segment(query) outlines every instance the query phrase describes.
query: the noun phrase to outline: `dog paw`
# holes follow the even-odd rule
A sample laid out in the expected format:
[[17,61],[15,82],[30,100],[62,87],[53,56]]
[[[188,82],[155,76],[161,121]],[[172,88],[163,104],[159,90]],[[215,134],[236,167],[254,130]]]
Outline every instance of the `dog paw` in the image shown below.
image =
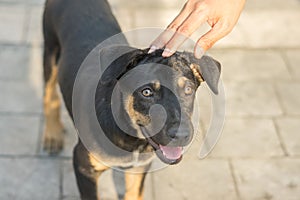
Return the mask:
[[64,142],[64,129],[62,126],[58,126],[56,127],[46,128],[44,133],[43,140],[43,148],[47,153],[51,155],[55,155],[61,152],[63,148]]

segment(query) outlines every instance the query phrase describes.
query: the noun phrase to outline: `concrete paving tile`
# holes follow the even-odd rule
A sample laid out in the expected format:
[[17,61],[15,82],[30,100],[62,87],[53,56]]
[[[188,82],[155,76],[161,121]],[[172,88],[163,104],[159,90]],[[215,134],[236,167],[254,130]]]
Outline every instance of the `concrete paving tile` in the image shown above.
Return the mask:
[[251,51],[243,50],[237,50],[225,51],[219,50],[221,51],[212,51],[211,55],[220,62],[223,68],[222,72],[222,76],[223,80],[228,81],[270,81],[287,80],[291,79],[288,69],[282,57],[278,51],[270,50],[249,50]]
[[[138,8],[140,9],[136,9],[134,17],[134,23],[136,28],[149,27],[156,27],[165,28],[177,15],[179,11],[176,9],[169,9],[165,10],[161,9],[152,9],[144,8],[146,9]],[[155,18],[153,17],[154,15],[155,17]]]
[[129,9],[122,9],[122,7],[120,8],[116,8],[112,7],[113,14],[114,14],[119,24],[120,25],[123,32],[129,31],[134,28],[133,25],[134,21],[133,16],[134,18],[134,12]]
[[152,187],[153,185],[152,180],[153,182],[153,175],[152,173],[148,173],[145,180],[144,187],[144,200],[154,200],[154,195],[153,197],[154,192],[154,188]]
[[222,157],[252,157],[254,158],[263,157],[282,156],[283,154],[278,137],[277,138],[275,127],[272,120],[268,119],[235,119],[227,118],[225,124],[221,137],[219,141],[213,151],[211,156]]
[[185,199],[192,200],[207,199],[211,200],[224,199],[232,200],[237,199],[233,183],[232,176],[231,176],[228,162],[223,160],[204,160],[200,161],[194,160],[184,160],[177,165],[171,166],[159,171],[153,172],[153,178],[154,182],[153,184],[155,196],[155,200],[180,200]]
[[298,83],[278,83],[277,85],[277,89],[280,96],[280,99],[284,108],[285,113],[290,114],[300,114],[300,100],[299,102],[300,96],[300,92],[299,94],[300,88],[300,84]]
[[22,40],[25,23],[26,10],[24,6],[22,5],[1,5],[0,8],[0,22],[1,20],[0,29],[0,42],[11,43],[20,43]]
[[[2,72],[0,76],[0,89],[1,93],[0,106],[0,112],[41,112],[41,98],[43,93],[42,90],[43,85],[42,78],[41,52],[41,48],[31,48],[24,46],[7,46],[2,49],[0,56],[0,68]],[[18,97],[15,95],[18,94]]]
[[79,197],[79,192],[77,188],[76,180],[73,168],[72,161],[70,160],[66,161],[64,161],[63,174],[63,190],[62,192],[63,196],[70,198],[74,198]]
[[276,123],[280,134],[283,140],[285,147],[290,155],[295,156],[300,155],[300,136],[299,132],[300,128],[300,118],[296,118],[286,117],[287,118],[282,118],[276,119]]
[[1,114],[0,119],[0,154],[7,155],[34,155],[36,151],[38,138],[39,134],[40,118],[39,116],[16,116],[10,115],[6,116]]
[[59,200],[59,163],[52,159],[46,159],[24,158],[20,158],[18,159],[0,159],[0,180],[1,186],[0,199],[33,200],[37,199],[50,200]]
[[68,197],[64,197],[63,200],[81,200],[80,197],[70,197],[66,196]]
[[252,0],[250,1],[246,1],[245,7],[244,9],[245,11],[252,10],[264,10],[262,11],[269,10],[279,10],[277,9],[283,10],[288,9],[295,10],[300,8],[300,2],[297,0],[288,0],[284,1],[280,0],[266,0],[262,1],[258,0]]
[[42,5],[38,6],[33,6],[30,10],[30,15],[28,29],[26,41],[28,43],[33,43],[39,45],[43,44],[42,24],[42,19],[44,7],[45,6]]
[[21,81],[28,80],[28,76],[30,68],[29,66],[30,52],[30,48],[26,46],[3,46],[1,47],[0,58],[0,71],[1,69],[0,79],[6,79],[10,80]]
[[239,192],[242,200],[252,200],[256,199],[265,200],[298,200],[300,195],[300,159],[289,159],[259,160],[247,160],[237,160],[233,161],[233,165],[235,174],[237,181]]
[[40,113],[42,109],[42,93],[41,89],[37,90],[29,84],[14,82],[0,81],[0,91],[1,95],[0,102],[0,112],[14,112],[19,113],[23,112],[34,113]]
[[[247,37],[246,36],[242,28],[242,27],[239,22],[238,22],[230,33],[225,37],[221,39],[217,42],[215,44],[213,47],[213,49],[215,48],[232,47],[244,47],[248,45]],[[201,35],[199,33],[197,40]],[[195,41],[197,41],[196,39]]]
[[13,4],[19,4],[23,5],[21,4],[30,5],[34,5],[39,4],[43,5],[45,1],[46,0],[25,0],[27,1],[21,0],[0,0],[0,3],[4,3],[8,4],[6,3]]
[[[240,28],[244,33],[247,39],[248,47],[298,47],[300,44],[299,36],[300,34],[300,14],[299,10],[264,10],[264,12],[258,11],[253,11],[243,12],[239,20]],[[266,20],[261,21],[265,18]]]
[[300,78],[300,50],[288,50],[287,52],[286,50],[286,54],[288,61],[287,61],[289,64],[290,69],[291,67],[291,71],[292,77],[299,80]]
[[117,195],[114,183],[112,177],[112,170],[107,170],[101,175],[98,181],[98,196],[103,199],[112,200],[116,200],[118,199],[118,195]]
[[[175,9],[181,9],[183,6],[185,2],[183,1],[178,0],[170,2],[171,1],[165,0],[155,0],[149,1],[139,0],[135,0],[134,3],[129,4],[128,2],[121,0],[108,0],[111,6],[116,7],[120,7],[125,8],[123,7],[132,8],[137,8],[135,9],[143,8],[147,8],[152,9],[157,8],[162,9],[160,8],[167,9],[172,9],[177,8]],[[180,10],[178,10],[179,13]]]
[[257,83],[249,82],[245,83],[234,82],[225,84],[226,106],[226,115],[229,116],[277,116],[282,114],[282,111],[274,89],[270,84],[266,83]]

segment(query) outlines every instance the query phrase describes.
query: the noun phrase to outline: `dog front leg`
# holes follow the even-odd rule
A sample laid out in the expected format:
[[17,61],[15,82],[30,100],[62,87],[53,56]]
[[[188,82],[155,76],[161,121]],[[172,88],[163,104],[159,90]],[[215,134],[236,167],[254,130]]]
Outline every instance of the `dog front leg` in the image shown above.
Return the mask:
[[133,172],[129,170],[125,172],[125,193],[124,200],[143,200],[144,184],[145,179],[147,174],[147,170],[149,169],[150,165],[146,165],[148,166],[138,168],[134,168],[134,172]]
[[97,184],[99,176],[101,175],[101,173],[108,169],[108,167],[104,165],[93,157],[90,152],[86,149],[80,141],[79,142],[74,149],[73,160],[73,165],[76,177],[78,187],[80,192],[81,198],[83,200],[98,200],[99,198],[97,195],[98,191],[97,193],[98,184]]

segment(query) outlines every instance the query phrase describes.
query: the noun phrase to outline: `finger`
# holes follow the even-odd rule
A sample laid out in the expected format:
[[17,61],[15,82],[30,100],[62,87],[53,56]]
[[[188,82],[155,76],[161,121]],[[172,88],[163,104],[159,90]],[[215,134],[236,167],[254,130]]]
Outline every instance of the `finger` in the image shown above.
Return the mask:
[[192,11],[192,9],[185,4],[181,11],[180,12],[170,24],[168,25],[167,29],[177,30],[180,25],[186,20],[191,13]]
[[195,57],[200,59],[203,55],[205,51],[206,51],[210,48],[219,40],[229,33],[232,29],[232,27],[222,22],[218,22],[220,23],[216,23],[212,28],[212,29],[202,36],[196,43],[194,51]]
[[150,46],[150,51],[149,49],[148,53],[151,53],[158,49],[163,48],[167,42],[171,39],[175,32],[176,31],[169,29],[164,30],[153,42],[152,42]]
[[193,12],[180,26],[177,30],[173,37],[171,39],[166,45],[165,50],[163,53],[164,58],[165,57],[168,57],[172,55],[182,44],[184,42],[185,42],[188,37],[192,35],[192,33],[196,31],[199,26],[204,23],[207,19],[206,15],[207,14],[203,13],[199,16],[199,13],[197,12]]
[[151,43],[150,48],[148,53],[151,53],[158,49],[163,48],[168,42],[172,37],[177,29],[188,16],[189,16],[190,12],[187,8],[186,3],[180,12],[171,23],[167,26],[166,30],[162,33]]

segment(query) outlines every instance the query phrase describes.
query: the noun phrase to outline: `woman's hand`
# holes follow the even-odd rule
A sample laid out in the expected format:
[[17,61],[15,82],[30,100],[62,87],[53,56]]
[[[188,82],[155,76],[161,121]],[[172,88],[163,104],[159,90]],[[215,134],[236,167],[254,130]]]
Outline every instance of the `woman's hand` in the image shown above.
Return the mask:
[[185,40],[189,37],[205,22],[206,22],[212,27],[207,33],[200,37],[195,46],[194,51],[195,57],[201,58],[205,51],[212,47],[215,43],[229,33],[230,33],[233,28],[237,22],[246,0],[188,0],[179,14],[168,26],[165,31],[160,34],[152,43],[150,47],[149,54],[157,49],[165,47],[165,49],[162,56],[167,57],[171,56],[181,45]]

